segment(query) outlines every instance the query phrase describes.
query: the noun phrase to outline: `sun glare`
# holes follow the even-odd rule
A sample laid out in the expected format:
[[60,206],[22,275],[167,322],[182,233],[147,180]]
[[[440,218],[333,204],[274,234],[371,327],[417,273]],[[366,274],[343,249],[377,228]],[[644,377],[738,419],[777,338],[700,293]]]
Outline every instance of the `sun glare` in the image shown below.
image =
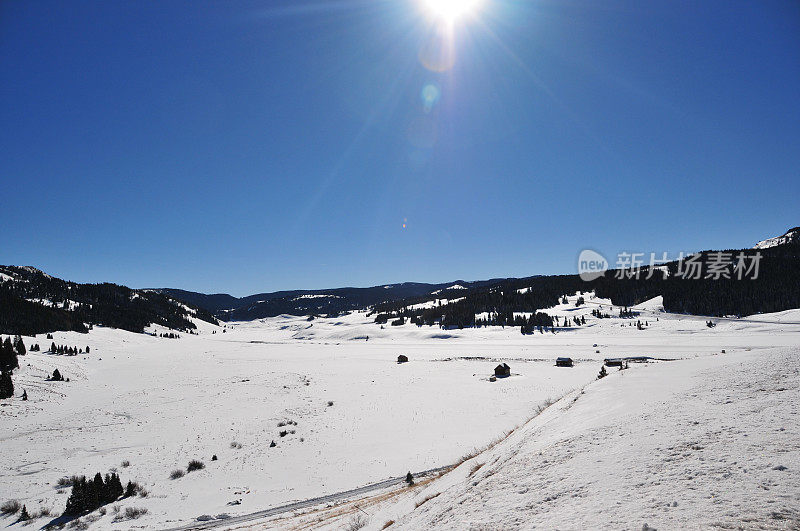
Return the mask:
[[452,22],[460,17],[474,12],[477,8],[481,0],[423,0],[425,7],[435,16],[447,22]]

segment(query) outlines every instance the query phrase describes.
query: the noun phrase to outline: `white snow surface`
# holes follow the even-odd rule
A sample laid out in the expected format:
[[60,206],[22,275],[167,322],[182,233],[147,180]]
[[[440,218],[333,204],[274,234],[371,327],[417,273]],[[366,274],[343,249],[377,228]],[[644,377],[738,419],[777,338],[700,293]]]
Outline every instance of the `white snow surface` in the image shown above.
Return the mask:
[[[32,512],[44,507],[61,514],[69,491],[53,488],[59,477],[118,469],[124,483],[131,478],[147,488],[149,496],[120,502],[121,507],[145,507],[149,513],[134,521],[113,522],[113,510],[90,524],[96,529],[164,528],[192,524],[199,515],[246,514],[290,502],[342,491],[395,476],[453,463],[470,450],[487,445],[505,431],[522,425],[506,439],[421,489],[404,491],[368,508],[368,529],[379,529],[391,518],[399,529],[479,529],[580,528],[641,529],[644,523],[660,529],[714,527],[790,529],[800,524],[800,427],[797,396],[800,389],[800,309],[739,319],[714,319],[718,326],[708,329],[705,317],[665,314],[658,299],[635,307],[650,327],[639,331],[625,318],[594,319],[589,313],[600,305],[614,317],[619,308],[585,293],[586,305],[575,307],[576,296],[547,312],[562,316],[587,316],[587,325],[569,331],[522,336],[518,328],[441,329],[408,325],[381,328],[361,311],[337,318],[278,317],[220,327],[198,321],[199,333],[170,340],[95,326],[91,333],[54,332],[54,343],[91,347],[91,355],[68,357],[29,352],[14,375],[16,398],[0,401],[0,500],[17,499]],[[596,381],[603,357],[646,356],[676,360],[634,365]],[[168,475],[197,457],[207,467],[172,481]],[[513,377],[489,382],[493,367],[503,361],[511,365]],[[296,525],[291,518],[252,523],[255,527],[284,528]],[[554,368],[558,355],[576,359],[575,368]],[[349,524],[343,516],[316,524],[338,529]],[[57,367],[70,382],[48,382],[44,378]],[[537,407],[547,400],[559,400],[536,417]],[[42,336],[24,339],[47,347],[51,341]],[[408,355],[409,363],[395,364],[398,354]],[[26,403],[17,398],[24,388],[30,395]],[[435,493],[440,495],[415,508],[416,503]]]
[[797,239],[800,238],[800,231],[796,230],[788,230],[784,235],[766,239],[759,242],[754,246],[754,249],[765,249],[785,244]]
[[800,524],[800,428],[795,398],[800,390],[800,358],[795,347],[694,358],[683,362],[649,364],[618,372],[569,395],[489,451],[460,466],[450,479],[446,476],[414,497],[418,501],[440,494],[417,509],[404,500],[383,509],[376,522],[391,517],[397,521],[393,529],[646,529],[645,525],[658,529],[797,529]]

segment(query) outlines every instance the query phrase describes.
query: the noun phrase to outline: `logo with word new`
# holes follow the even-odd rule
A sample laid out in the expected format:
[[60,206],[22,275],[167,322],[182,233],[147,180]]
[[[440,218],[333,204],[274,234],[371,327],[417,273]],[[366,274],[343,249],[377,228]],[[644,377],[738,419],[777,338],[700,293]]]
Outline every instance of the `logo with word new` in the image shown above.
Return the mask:
[[581,279],[585,281],[590,281],[603,276],[608,269],[608,262],[604,256],[597,252],[589,249],[585,249],[580,252],[578,259],[578,273]]

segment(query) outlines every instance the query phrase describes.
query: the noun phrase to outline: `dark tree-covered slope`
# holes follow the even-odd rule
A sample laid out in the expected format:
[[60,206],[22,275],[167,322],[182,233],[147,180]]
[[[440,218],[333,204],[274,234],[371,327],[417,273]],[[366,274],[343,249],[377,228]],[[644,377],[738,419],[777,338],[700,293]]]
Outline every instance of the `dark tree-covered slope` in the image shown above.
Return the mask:
[[[617,306],[631,306],[660,295],[664,298],[665,311],[714,316],[736,315],[741,316],[800,308],[800,242],[796,239],[769,248],[721,251],[732,262],[718,278],[709,277],[709,266],[719,259],[719,251],[702,251],[695,260],[701,264],[699,279],[678,274],[687,270],[686,263],[671,262],[662,266],[668,272],[654,271],[651,276],[646,268],[638,278],[619,275],[617,271],[608,271],[604,276],[588,282],[575,275],[543,276],[503,280],[491,285],[471,289],[457,297],[457,301],[432,307],[411,309],[413,305],[432,300],[431,296],[413,298],[379,304],[375,309],[379,322],[401,317],[423,324],[463,327],[480,325],[481,321],[476,322],[476,314],[487,313],[491,314],[488,324],[515,325],[514,312],[534,312],[554,306],[564,294],[593,291],[600,297],[609,299]],[[739,280],[735,267],[740,252],[749,266],[760,252],[756,276],[754,270]]]
[[431,295],[434,292],[444,293],[451,286],[464,286],[465,290],[453,289],[454,293],[482,286],[495,284],[499,281],[495,280],[468,282],[459,280],[440,284],[416,283],[412,282],[362,288],[349,287],[320,290],[298,290],[256,294],[241,298],[237,298],[224,294],[209,295],[168,288],[156,290],[162,293],[190,302],[211,312],[222,320],[250,320],[286,314],[296,315],[319,314],[332,314],[370,307],[384,302]]
[[144,328],[153,323],[180,330],[190,330],[196,328],[189,316],[211,322],[217,322],[207,310],[191,307],[166,295],[152,291],[131,289],[127,287],[109,283],[95,284],[80,284],[52,277],[33,267],[0,266],[0,329],[0,333],[29,335],[60,330],[87,331],[87,324],[108,326],[142,333]]

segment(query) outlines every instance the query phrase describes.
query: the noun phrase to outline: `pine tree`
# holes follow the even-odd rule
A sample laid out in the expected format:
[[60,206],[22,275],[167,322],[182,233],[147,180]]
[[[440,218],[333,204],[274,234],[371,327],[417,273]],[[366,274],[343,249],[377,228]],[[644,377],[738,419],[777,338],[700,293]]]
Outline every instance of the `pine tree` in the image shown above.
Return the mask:
[[14,340],[14,347],[17,354],[18,355],[25,355],[26,353],[26,348],[22,339],[20,335],[17,335]]
[[9,373],[19,366],[16,352],[12,345],[10,338],[7,337],[0,345],[0,371],[9,372]]
[[13,384],[10,371],[2,371],[0,374],[0,399],[9,398],[13,396],[14,390]]
[[64,514],[73,516],[83,513],[86,509],[86,478],[82,476],[75,479],[72,485],[71,493],[66,503]]
[[601,379],[607,376],[607,372],[605,366],[602,366],[600,371],[598,375],[598,379]]
[[409,471],[406,476],[405,480],[408,485],[413,485],[414,483],[414,481],[412,473]]
[[120,478],[115,472],[111,474],[107,474],[105,480],[105,487],[103,499],[103,505],[117,500],[124,493]]
[[19,521],[26,521],[30,520],[30,516],[27,510],[25,505],[23,505],[22,509],[19,516]]
[[91,510],[102,505],[104,486],[103,477],[98,471],[93,479],[89,483],[89,490],[87,498],[87,510]]

